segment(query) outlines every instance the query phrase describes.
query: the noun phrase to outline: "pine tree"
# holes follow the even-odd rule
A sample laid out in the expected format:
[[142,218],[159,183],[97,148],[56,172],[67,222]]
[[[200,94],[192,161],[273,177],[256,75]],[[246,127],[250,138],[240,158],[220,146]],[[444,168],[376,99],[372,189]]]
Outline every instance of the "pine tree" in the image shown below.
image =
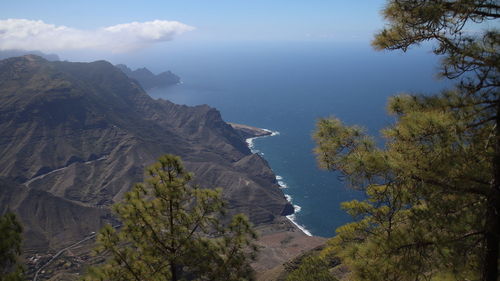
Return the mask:
[[330,265],[327,259],[319,255],[314,255],[306,257],[301,262],[298,268],[294,270],[287,276],[286,281],[337,281],[338,279],[333,276],[330,271]]
[[108,225],[102,229],[97,238],[97,253],[106,255],[110,257],[104,265],[91,269],[85,280],[249,280],[253,280],[253,272],[248,262],[255,258],[256,248],[253,242],[256,237],[245,215],[236,215],[226,228],[218,219],[223,213],[224,206],[220,189],[211,190],[194,187],[189,184],[192,175],[186,172],[179,158],[172,155],[164,155],[156,163],[147,169],[148,178],[145,183],[137,184],[125,197],[124,201],[115,205],[114,209],[123,224],[119,231]]
[[[315,135],[318,144],[316,150],[320,164],[325,168],[342,172],[354,187],[366,190],[367,200],[343,203],[343,207],[355,218],[355,222],[340,227],[330,244],[330,250],[336,253],[351,268],[353,277],[358,280],[498,280],[500,217],[500,120],[499,65],[500,36],[497,27],[481,30],[475,28],[488,28],[487,21],[500,18],[498,1],[478,0],[389,0],[383,13],[390,24],[377,35],[373,43],[376,48],[405,51],[411,46],[427,41],[436,42],[434,53],[444,56],[441,75],[458,81],[456,88],[434,96],[402,95],[391,98],[388,111],[396,117],[395,124],[382,132],[386,140],[385,148],[378,148],[371,137],[366,135],[361,127],[344,125],[340,120],[333,118],[320,120]],[[479,27],[474,23],[483,23]]]
[[21,245],[22,237],[21,239],[22,228],[16,217],[13,213],[7,213],[0,217],[0,281],[19,281],[24,280],[24,270],[22,266],[18,261],[18,257],[21,253]]

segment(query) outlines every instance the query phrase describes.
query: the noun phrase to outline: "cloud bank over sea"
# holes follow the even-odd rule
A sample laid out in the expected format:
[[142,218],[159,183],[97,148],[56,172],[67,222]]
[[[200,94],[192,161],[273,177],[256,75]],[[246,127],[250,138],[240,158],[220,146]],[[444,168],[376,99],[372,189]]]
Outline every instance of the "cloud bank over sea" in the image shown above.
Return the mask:
[[30,50],[35,49],[45,52],[51,52],[63,50],[80,50],[84,49],[91,50],[109,51],[115,53],[123,53],[145,48],[157,43],[173,40],[177,36],[181,34],[196,29],[193,27],[177,21],[156,20],[144,22],[133,22],[104,27],[93,30],[87,30],[77,29],[61,25],[61,26],[46,23],[40,20],[16,19],[8,19],[4,20],[0,20],[0,50]]

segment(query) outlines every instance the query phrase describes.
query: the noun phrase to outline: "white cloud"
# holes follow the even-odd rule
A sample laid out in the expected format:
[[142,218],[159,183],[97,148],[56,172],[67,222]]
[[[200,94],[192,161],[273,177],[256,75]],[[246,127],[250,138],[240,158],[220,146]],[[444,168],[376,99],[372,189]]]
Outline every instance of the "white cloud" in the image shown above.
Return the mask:
[[48,52],[63,50],[89,49],[100,50],[105,50],[113,52],[123,52],[130,51],[146,47],[158,42],[170,41],[177,35],[195,29],[185,24],[175,21],[171,21],[157,20],[145,22],[134,22],[105,27],[94,30],[84,30],[76,29],[64,26],[57,26],[52,24],[48,24],[40,20],[36,21],[24,19],[8,19],[6,20],[0,20],[0,50],[18,49],[25,50],[37,50]]

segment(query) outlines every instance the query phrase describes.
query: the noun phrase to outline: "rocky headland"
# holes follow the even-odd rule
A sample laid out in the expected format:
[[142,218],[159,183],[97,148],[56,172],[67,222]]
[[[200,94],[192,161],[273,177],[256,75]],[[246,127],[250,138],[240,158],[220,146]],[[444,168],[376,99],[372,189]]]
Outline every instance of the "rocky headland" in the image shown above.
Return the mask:
[[130,78],[137,80],[142,87],[146,90],[157,88],[161,88],[181,83],[180,82],[180,77],[170,71],[166,71],[155,75],[148,69],[144,67],[139,69],[133,70],[123,64],[114,65]]
[[228,122],[229,126],[230,124],[234,130],[244,139],[259,137],[268,136],[272,135],[272,131],[265,129],[258,128],[246,125]]

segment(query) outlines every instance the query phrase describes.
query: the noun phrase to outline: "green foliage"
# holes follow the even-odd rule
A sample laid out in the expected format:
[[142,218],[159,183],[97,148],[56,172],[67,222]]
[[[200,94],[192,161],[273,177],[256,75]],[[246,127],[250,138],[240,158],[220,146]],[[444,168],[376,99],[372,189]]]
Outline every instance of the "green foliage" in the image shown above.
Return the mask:
[[324,258],[317,255],[306,257],[301,263],[299,267],[288,275],[286,280],[289,281],[338,281],[330,272],[330,267],[328,261]]
[[352,270],[356,280],[430,280],[438,274],[454,275],[458,281],[467,276],[473,280],[478,280],[486,248],[485,239],[487,204],[487,197],[491,188],[494,133],[492,124],[471,127],[477,108],[473,106],[454,111],[449,106],[448,100],[459,99],[459,94],[447,93],[438,97],[423,97],[401,96],[393,98],[389,106],[396,113],[398,119],[395,125],[382,131],[387,141],[384,149],[359,144],[359,139],[364,140],[369,137],[360,133],[347,142],[331,139],[345,137],[345,135],[328,135],[326,142],[324,131],[344,131],[355,130],[342,124],[337,119],[320,121],[317,135],[319,152],[333,149],[347,153],[330,156],[319,153],[318,157],[324,166],[344,172],[358,188],[365,189],[368,200],[346,202],[341,206],[357,220],[337,229],[337,236],[331,241],[331,247]]
[[358,127],[345,125],[338,119],[330,118],[319,120],[315,135],[318,161],[322,167],[342,172],[353,186],[366,192],[367,200],[346,202],[342,206],[356,220],[337,229],[337,236],[330,241],[328,250],[338,256],[351,270],[351,279],[357,280],[498,280],[500,217],[500,95],[499,91],[500,37],[497,27],[481,26],[484,30],[466,31],[463,27],[474,28],[474,24],[500,18],[498,1],[488,0],[389,0],[383,13],[390,24],[376,36],[373,44],[377,49],[401,50],[406,51],[410,46],[427,41],[436,42],[434,53],[443,55],[442,76],[452,79],[461,78],[456,89],[433,96],[411,95],[398,95],[389,101],[388,111],[395,117],[395,124],[381,132],[386,140],[384,148],[375,147],[373,139]]
[[24,273],[23,267],[18,262],[18,257],[21,253],[21,238],[22,228],[13,213],[8,213],[0,217],[0,281],[11,281],[24,280],[23,272]]
[[453,79],[466,73],[469,75],[460,83],[471,92],[475,92],[479,89],[499,87],[498,72],[500,61],[499,43],[500,37],[498,25],[489,25],[488,21],[500,19],[500,6],[497,0],[388,0],[383,13],[389,25],[376,35],[373,45],[376,49],[401,50],[405,51],[410,47],[428,41],[435,42],[434,53],[444,55],[441,75]]
[[253,272],[248,262],[255,258],[256,247],[253,243],[256,237],[247,218],[243,215],[235,215],[227,228],[218,219],[223,213],[224,205],[220,189],[212,190],[193,187],[188,184],[193,176],[185,171],[179,158],[172,155],[165,155],[146,170],[149,176],[145,183],[137,184],[125,197],[124,202],[115,205],[114,209],[124,224],[119,231],[108,225],[102,229],[97,238],[97,253],[111,256],[104,265],[92,269],[84,280],[253,280]]

